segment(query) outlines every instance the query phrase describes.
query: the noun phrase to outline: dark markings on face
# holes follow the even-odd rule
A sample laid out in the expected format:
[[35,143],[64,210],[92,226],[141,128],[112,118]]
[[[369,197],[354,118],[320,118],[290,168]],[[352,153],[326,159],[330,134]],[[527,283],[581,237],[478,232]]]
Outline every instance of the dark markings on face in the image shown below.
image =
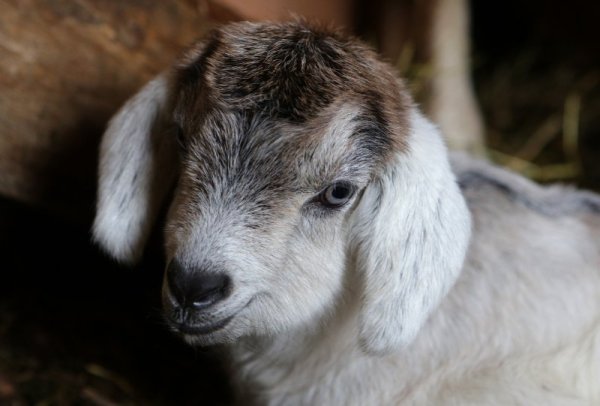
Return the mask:
[[332,101],[337,89],[344,87],[343,79],[346,73],[343,56],[345,52],[343,44],[333,37],[306,29],[288,30],[282,27],[276,31],[272,28],[256,31],[251,40],[241,41],[221,59],[216,72],[216,85],[225,102],[240,109],[260,112],[274,118],[288,120],[295,123],[302,123]]
[[207,62],[214,54],[221,43],[219,31],[213,31],[206,40],[206,44],[203,50],[192,63],[179,69],[178,74],[178,81],[182,88],[192,87],[202,83],[204,75],[207,69]]
[[[334,180],[335,170],[344,165],[351,168],[348,172],[372,171],[381,166],[394,152],[403,149],[408,128],[406,116],[410,100],[388,66],[378,61],[373,53],[356,41],[297,23],[275,25],[239,23],[214,32],[197,51],[176,69],[176,86],[174,98],[174,120],[181,129],[186,147],[182,159],[182,189],[192,190],[194,195],[207,196],[226,189],[231,201],[255,208],[257,212],[272,212],[294,193],[310,190],[314,192],[328,180]],[[295,138],[284,132],[290,126],[313,128],[321,114],[330,106],[343,106],[346,102],[358,107],[351,147],[345,154],[345,161],[323,161],[323,154],[314,155],[321,141],[317,135],[325,131],[297,131]],[[303,168],[301,162],[309,163]]]
[[363,151],[358,158],[369,159],[373,159],[373,157],[384,157],[393,146],[390,135],[391,129],[388,121],[384,114],[382,103],[383,103],[381,95],[374,91],[368,91],[364,96],[364,105],[363,113],[357,118],[358,124],[353,135],[356,139],[359,147]]

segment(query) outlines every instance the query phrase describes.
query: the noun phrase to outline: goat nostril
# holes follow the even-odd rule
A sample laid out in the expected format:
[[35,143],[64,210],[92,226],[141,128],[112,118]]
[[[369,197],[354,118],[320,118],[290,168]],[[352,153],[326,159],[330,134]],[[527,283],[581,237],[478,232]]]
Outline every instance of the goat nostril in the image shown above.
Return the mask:
[[214,291],[207,292],[198,297],[192,299],[191,306],[198,310],[205,308],[209,306],[220,299],[218,299],[219,291],[217,290]]
[[189,292],[189,305],[195,309],[200,310],[206,308],[223,299],[230,293],[230,279],[227,275],[220,273],[208,273],[206,274],[194,275]]
[[206,272],[198,270],[189,270],[182,267],[180,263],[174,260],[169,265],[167,271],[167,282],[169,290],[173,297],[180,307],[201,310],[209,307],[228,296],[231,290],[231,281],[229,277],[223,273],[210,272]]
[[184,291],[186,283],[185,282],[185,271],[178,261],[174,260],[169,263],[167,270],[167,283],[169,290],[171,294],[178,304],[183,305],[185,301],[185,291]]

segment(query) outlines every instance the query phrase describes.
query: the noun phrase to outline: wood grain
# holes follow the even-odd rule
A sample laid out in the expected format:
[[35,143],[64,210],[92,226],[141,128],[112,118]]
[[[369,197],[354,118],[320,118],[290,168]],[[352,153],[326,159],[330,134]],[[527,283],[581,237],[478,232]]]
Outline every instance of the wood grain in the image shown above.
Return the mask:
[[196,38],[204,34],[212,25],[201,7],[194,1],[152,0],[1,0],[0,5],[0,194],[79,220],[90,220],[93,210],[98,142],[107,120],[128,97],[147,80],[170,64],[176,54]]

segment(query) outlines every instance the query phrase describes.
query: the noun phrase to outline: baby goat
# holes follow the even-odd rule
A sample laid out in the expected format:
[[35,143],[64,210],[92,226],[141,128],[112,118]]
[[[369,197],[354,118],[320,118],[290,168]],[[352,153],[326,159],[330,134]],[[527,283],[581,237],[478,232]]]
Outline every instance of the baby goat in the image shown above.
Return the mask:
[[170,70],[149,83],[118,112],[110,123],[102,141],[95,238],[115,259],[131,263],[138,259],[162,203],[170,197],[165,233],[167,262],[163,290],[164,316],[172,328],[193,345],[229,344],[235,371],[243,387],[263,405],[583,405],[600,403],[600,198],[594,194],[557,188],[543,188],[516,175],[463,156],[454,157],[452,169],[439,132],[418,111],[401,81],[374,53],[356,41],[294,23],[276,25],[241,23],[223,27],[193,48]]

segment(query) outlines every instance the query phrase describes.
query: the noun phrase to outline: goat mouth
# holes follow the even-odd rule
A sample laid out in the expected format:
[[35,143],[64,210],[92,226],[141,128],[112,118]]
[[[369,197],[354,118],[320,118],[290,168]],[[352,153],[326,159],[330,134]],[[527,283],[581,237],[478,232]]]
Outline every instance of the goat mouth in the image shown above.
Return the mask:
[[[188,318],[185,316],[178,320],[168,316],[165,317],[167,323],[171,330],[182,335],[195,336],[207,335],[223,329],[230,323],[239,312],[239,311],[230,316],[222,319],[216,322],[200,324],[188,323],[184,321]],[[256,297],[252,297],[242,309],[248,307],[253,302]]]
[[205,335],[213,333],[226,327],[233,318],[233,315],[224,319],[214,323],[199,325],[192,325],[184,323],[173,323],[174,329],[179,333],[185,335]]

